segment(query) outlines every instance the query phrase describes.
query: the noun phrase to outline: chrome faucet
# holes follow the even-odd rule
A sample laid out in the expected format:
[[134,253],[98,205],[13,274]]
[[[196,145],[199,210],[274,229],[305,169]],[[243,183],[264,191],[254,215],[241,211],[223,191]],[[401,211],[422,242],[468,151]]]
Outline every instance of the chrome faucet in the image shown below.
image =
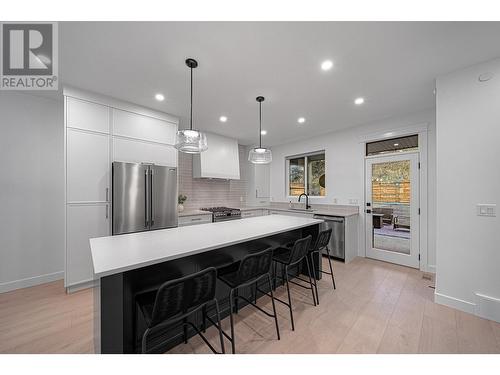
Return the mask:
[[298,202],[300,202],[302,196],[305,196],[306,198],[305,207],[306,209],[310,209],[312,207],[309,204],[309,198],[308,194],[304,193],[300,194],[298,198]]

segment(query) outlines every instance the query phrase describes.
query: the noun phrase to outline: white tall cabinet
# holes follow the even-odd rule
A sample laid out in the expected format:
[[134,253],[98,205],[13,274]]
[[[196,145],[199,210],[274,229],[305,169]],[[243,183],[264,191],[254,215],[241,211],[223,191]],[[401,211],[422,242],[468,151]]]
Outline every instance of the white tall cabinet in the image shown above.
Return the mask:
[[246,170],[247,184],[248,184],[246,201],[248,205],[254,206],[263,205],[268,205],[270,201],[270,164],[255,164],[248,162],[246,165]]
[[112,196],[111,187],[112,161],[143,162],[177,167],[177,150],[173,147],[178,126],[178,119],[172,116],[111,98],[71,88],[64,88],[65,116],[65,202],[66,208],[65,249],[65,286],[69,292],[93,285],[93,273],[89,242],[90,238],[111,235]]

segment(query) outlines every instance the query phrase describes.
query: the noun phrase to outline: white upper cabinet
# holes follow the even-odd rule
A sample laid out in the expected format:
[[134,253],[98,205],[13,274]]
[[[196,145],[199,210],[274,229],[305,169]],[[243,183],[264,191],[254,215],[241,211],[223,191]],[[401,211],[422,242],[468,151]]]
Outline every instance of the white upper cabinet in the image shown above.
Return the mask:
[[120,136],[165,144],[174,145],[175,141],[175,137],[177,129],[177,125],[172,123],[151,117],[137,114],[119,109],[113,109],[113,135]]
[[270,198],[270,164],[253,164],[254,172],[255,192],[256,198]]
[[106,106],[97,104],[82,100],[76,99],[71,97],[67,97],[67,117],[66,121],[67,127],[77,128],[87,130],[105,133],[109,133],[109,108]]
[[72,129],[68,129],[67,136],[67,202],[104,202],[109,200],[110,163],[109,156],[109,136],[101,134],[84,132]]
[[193,177],[198,178],[240,179],[239,153],[237,140],[210,133],[206,133],[207,137],[208,149],[200,154],[193,155]]
[[247,204],[252,205],[264,205],[269,203],[271,194],[270,191],[270,182],[271,164],[254,164],[249,162],[245,164],[245,170],[247,177]]
[[113,138],[113,161],[140,163],[142,162],[175,167],[177,166],[177,151],[173,146],[150,143],[120,138]]

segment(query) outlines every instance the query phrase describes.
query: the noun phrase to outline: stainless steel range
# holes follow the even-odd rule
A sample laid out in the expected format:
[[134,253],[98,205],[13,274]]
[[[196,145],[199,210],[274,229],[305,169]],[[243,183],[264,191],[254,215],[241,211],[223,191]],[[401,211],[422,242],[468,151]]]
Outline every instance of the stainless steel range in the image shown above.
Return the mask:
[[209,208],[201,208],[202,211],[207,211],[212,213],[212,221],[215,222],[225,221],[229,220],[240,219],[241,217],[241,212],[239,209],[224,207],[213,207]]

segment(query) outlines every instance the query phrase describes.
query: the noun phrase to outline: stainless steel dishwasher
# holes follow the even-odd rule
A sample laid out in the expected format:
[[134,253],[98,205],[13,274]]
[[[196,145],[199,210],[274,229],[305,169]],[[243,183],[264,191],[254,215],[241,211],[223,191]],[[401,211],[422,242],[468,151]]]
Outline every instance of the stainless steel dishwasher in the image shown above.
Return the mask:
[[[345,261],[345,225],[343,217],[330,216],[322,215],[314,215],[314,218],[324,220],[324,221],[321,225],[321,230],[329,229],[332,228],[332,233],[328,247],[329,247],[330,253],[333,258]],[[327,255],[326,250],[323,250],[323,254]]]

